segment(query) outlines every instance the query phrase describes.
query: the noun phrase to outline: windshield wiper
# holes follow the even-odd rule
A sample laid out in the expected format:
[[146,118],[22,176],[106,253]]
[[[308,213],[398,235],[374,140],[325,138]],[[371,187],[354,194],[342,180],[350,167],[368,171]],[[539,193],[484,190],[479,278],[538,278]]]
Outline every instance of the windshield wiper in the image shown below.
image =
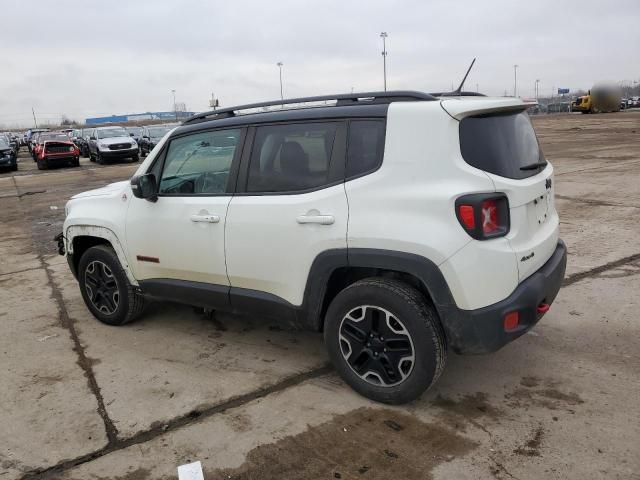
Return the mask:
[[541,167],[546,167],[547,163],[548,162],[544,161],[542,162],[538,162],[530,164],[520,167],[520,170],[526,171],[529,170],[533,170],[537,169]]

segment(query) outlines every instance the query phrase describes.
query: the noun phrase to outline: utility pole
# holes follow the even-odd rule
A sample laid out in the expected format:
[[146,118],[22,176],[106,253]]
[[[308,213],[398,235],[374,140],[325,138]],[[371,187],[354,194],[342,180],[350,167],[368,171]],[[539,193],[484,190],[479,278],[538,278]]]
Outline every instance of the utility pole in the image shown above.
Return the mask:
[[173,89],[171,91],[173,95],[173,100],[174,112],[176,123],[178,120],[177,108],[176,103],[176,95],[175,97],[176,91],[177,90]]
[[480,84],[476,83],[476,92],[479,93],[479,85]]
[[517,71],[518,65],[516,64],[512,67],[514,67],[514,97],[517,97]]
[[383,59],[383,70],[384,88],[385,93],[387,90],[387,83],[386,62],[386,58],[388,53],[386,50],[386,39],[388,36],[387,32],[381,32],[380,35],[383,41],[383,49],[382,53]]
[[32,106],[32,111],[34,122],[35,128],[38,128],[35,112],[33,107]]
[[283,102],[284,99],[283,94],[283,89],[282,70],[283,64],[282,62],[278,62],[277,65],[279,68],[279,73],[280,87],[281,101]]
[[540,81],[541,80],[537,79],[535,81],[535,97],[537,103],[539,96],[539,85]]

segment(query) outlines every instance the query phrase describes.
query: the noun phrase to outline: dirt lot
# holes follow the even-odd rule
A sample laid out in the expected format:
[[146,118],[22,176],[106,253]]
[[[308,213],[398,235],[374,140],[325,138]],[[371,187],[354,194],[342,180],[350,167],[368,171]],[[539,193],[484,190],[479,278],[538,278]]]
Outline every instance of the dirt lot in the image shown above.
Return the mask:
[[533,331],[493,355],[473,357],[452,356],[438,384],[418,401],[400,408],[386,408],[355,395],[329,368],[320,335],[288,331],[262,319],[222,315],[210,320],[181,305],[156,304],[136,323],[116,329],[100,324],[89,315],[63,257],[56,255],[52,237],[61,230],[65,202],[72,194],[129,177],[136,165],[96,166],[83,159],[81,167],[40,172],[23,153],[18,174],[0,173],[0,479],[177,479],[176,465],[201,459],[207,479],[250,478],[373,479],[405,478],[448,479],[640,479],[640,329],[638,321],[640,273],[640,111],[615,114],[538,117],[534,120],[547,156],[554,165],[562,236],[570,249],[567,279],[552,310]]

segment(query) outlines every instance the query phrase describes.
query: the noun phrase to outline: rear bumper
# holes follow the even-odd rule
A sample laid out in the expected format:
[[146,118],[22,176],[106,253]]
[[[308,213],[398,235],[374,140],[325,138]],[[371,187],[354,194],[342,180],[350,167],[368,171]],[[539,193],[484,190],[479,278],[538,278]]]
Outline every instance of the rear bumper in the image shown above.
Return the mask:
[[[561,286],[566,268],[566,245],[560,240],[552,256],[539,270],[523,281],[509,297],[495,304],[475,310],[461,310],[450,305],[442,319],[449,343],[453,350],[461,354],[476,354],[493,352],[524,334],[541,319],[544,313],[538,313],[537,307],[542,303],[550,305],[554,300]],[[506,314],[515,311],[519,312],[519,326],[511,331],[505,331],[503,322]]]
[[70,162],[74,161],[80,158],[74,154],[70,155],[66,154],[45,154],[42,159],[50,163],[61,162]]

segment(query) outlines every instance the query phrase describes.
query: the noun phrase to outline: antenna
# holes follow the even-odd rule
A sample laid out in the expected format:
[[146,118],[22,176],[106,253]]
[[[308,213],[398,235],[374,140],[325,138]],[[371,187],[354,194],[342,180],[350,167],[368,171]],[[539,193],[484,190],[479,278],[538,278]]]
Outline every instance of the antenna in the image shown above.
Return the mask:
[[459,95],[462,91],[465,82],[476,60],[476,58],[474,57],[460,84],[456,90],[452,91],[450,95],[455,96],[455,95]]

